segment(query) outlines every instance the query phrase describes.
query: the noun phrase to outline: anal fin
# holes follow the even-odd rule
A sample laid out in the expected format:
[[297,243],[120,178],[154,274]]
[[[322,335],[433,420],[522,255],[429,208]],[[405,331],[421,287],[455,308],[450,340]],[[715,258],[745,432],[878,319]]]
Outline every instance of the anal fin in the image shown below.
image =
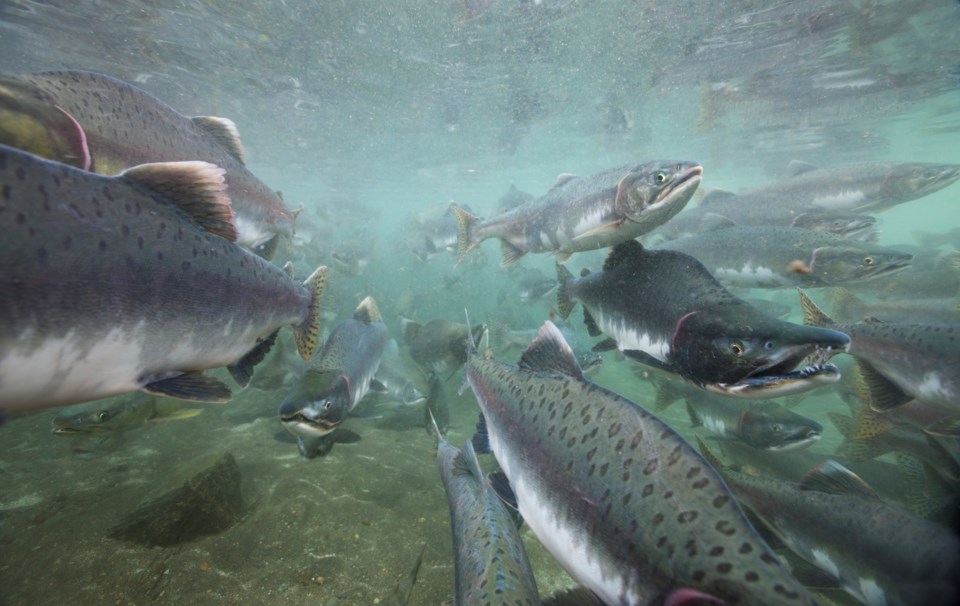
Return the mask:
[[261,362],[269,352],[276,341],[278,331],[277,330],[259,343],[239,360],[234,364],[227,367],[231,375],[238,384],[242,387],[246,387],[249,383],[252,377],[255,366]]

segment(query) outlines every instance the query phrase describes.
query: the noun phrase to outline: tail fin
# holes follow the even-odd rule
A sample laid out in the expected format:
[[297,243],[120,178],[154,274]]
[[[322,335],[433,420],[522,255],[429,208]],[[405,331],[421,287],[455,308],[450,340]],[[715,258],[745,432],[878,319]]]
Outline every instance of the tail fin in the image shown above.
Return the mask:
[[575,303],[570,300],[567,294],[567,282],[575,276],[562,264],[557,262],[556,267],[558,285],[556,293],[557,299],[557,312],[563,320],[566,320],[574,307]]
[[320,266],[308,277],[304,284],[311,294],[311,300],[309,305],[307,318],[294,329],[294,338],[298,352],[304,360],[309,360],[312,356],[317,344],[320,325],[320,307],[322,295],[326,279],[327,266]]
[[457,224],[457,253],[458,257],[457,262],[461,262],[472,249],[476,247],[477,243],[471,240],[471,225],[480,219],[465,210],[452,204],[450,208],[454,214]]

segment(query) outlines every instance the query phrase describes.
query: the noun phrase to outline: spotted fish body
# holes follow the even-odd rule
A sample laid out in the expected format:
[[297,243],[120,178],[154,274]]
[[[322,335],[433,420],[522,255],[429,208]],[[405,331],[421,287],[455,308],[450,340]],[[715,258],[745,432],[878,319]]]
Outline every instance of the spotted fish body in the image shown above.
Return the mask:
[[[857,478],[837,463],[828,461],[796,483],[772,478],[751,476],[728,469],[723,470],[724,477],[738,498],[761,518],[794,552],[836,579],[846,591],[863,603],[872,606],[906,606],[912,604],[954,604],[959,595],[957,579],[960,542],[949,530],[883,501]],[[826,473],[839,478],[834,481]]]
[[565,267],[558,265],[558,311],[565,319],[576,302],[583,303],[588,328],[592,334],[605,333],[627,357],[677,376],[704,389],[724,395],[765,398],[803,391],[839,379],[838,369],[828,364],[793,370],[809,353],[821,352],[826,358],[847,348],[850,339],[838,331],[792,324],[766,315],[724,288],[699,261],[686,254],[667,250],[648,250],[634,240],[616,245],[605,261],[603,270],[575,279]]
[[293,325],[300,355],[311,356],[319,322],[317,311],[325,268],[321,268],[302,286],[280,269],[234,244],[229,200],[223,192],[222,170],[202,162],[143,164],[114,177],[97,175],[0,145],[0,284],[0,412],[58,406],[111,396],[141,389],[172,397],[224,401],[230,394],[226,386],[198,371],[232,365],[243,384],[282,326]]
[[801,291],[801,300],[806,324],[841,330],[852,338],[849,353],[857,359],[873,394],[875,408],[883,410],[899,406],[912,399],[955,413],[960,409],[960,324],[891,323],[879,321],[852,323],[836,323],[818,308],[814,302]]
[[658,604],[681,591],[694,591],[718,597],[732,604],[796,605],[814,602],[753,529],[717,472],[670,427],[631,401],[585,380],[568,345],[554,325],[548,321],[515,367],[472,353],[466,366],[468,383],[479,401],[492,452],[508,478],[524,520],[545,547],[573,577],[608,604]]
[[689,201],[701,181],[702,167],[694,162],[655,161],[617,167],[584,178],[566,175],[544,196],[489,219],[480,219],[457,207],[452,207],[458,222],[458,254],[461,261],[469,251],[487,238],[500,238],[504,265],[510,265],[527,253],[552,252],[565,259],[575,252],[600,249],[647,233],[676,215]]
[[483,475],[470,441],[460,451],[439,437],[438,444],[438,461],[449,504],[455,566],[456,606],[483,605],[538,606],[540,602],[534,577],[515,521],[500,498],[491,487]]
[[701,232],[704,225],[714,217],[721,216],[739,225],[775,225],[790,227],[805,213],[828,211],[871,213],[887,210],[899,204],[931,194],[952,184],[960,178],[960,165],[916,163],[870,163],[814,168],[789,177],[733,194],[722,192],[708,194],[699,206],[682,213],[660,230],[664,235],[673,236]]
[[[244,165],[242,147],[232,121],[216,118],[188,118],[145,91],[128,83],[97,73],[71,70],[26,74],[0,81],[0,109],[12,110],[0,124],[0,143],[8,144],[42,156],[103,174],[115,175],[128,167],[144,163],[203,160],[224,168],[238,228],[238,243],[267,258],[276,250],[277,238],[292,237],[294,219],[279,195],[254,176]],[[48,134],[25,141],[4,131],[20,132],[32,124]]]
[[730,226],[666,243],[658,247],[687,253],[697,259],[722,283],[748,288],[772,288],[792,286],[822,287],[861,282],[890,275],[910,267],[912,255],[874,244],[853,240],[827,233],[797,228],[762,226]]
[[291,390],[280,406],[279,412],[281,420],[290,433],[297,437],[303,454],[305,444],[303,438],[325,437],[339,426],[362,398],[369,392],[370,384],[377,372],[383,354],[389,341],[388,331],[372,298],[367,296],[358,306],[352,318],[340,322],[332,330],[316,360]]

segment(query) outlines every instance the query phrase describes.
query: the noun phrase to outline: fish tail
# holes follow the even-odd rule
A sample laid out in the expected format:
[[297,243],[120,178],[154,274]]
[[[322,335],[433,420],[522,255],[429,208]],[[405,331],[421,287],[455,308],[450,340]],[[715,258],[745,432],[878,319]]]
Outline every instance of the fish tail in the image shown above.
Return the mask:
[[320,266],[304,281],[304,286],[310,291],[311,295],[307,318],[295,328],[294,335],[296,345],[298,352],[304,360],[310,360],[317,345],[320,323],[320,307],[322,294],[326,280],[327,266]]
[[804,324],[810,326],[827,327],[834,324],[833,320],[821,309],[815,303],[803,290],[798,288],[798,292],[804,317]]
[[573,278],[573,274],[561,263],[557,262],[556,266],[558,287],[556,292],[557,300],[557,312],[563,320],[566,320],[572,311],[575,304],[569,297],[567,293],[567,284],[570,279]]
[[450,209],[454,214],[457,224],[457,253],[458,257],[457,262],[461,262],[471,250],[477,246],[477,242],[472,241],[471,230],[471,226],[480,219],[465,210],[454,205],[450,205]]

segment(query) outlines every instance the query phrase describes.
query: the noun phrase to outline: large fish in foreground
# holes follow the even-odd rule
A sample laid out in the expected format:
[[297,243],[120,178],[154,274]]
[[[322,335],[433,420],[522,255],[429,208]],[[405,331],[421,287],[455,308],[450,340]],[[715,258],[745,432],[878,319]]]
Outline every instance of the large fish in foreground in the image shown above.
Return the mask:
[[102,174],[114,175],[131,166],[153,162],[202,160],[224,168],[237,226],[237,243],[266,258],[271,258],[281,238],[290,238],[293,232],[294,218],[277,193],[270,189],[245,167],[243,150],[235,124],[228,119],[211,117],[188,118],[140,88],[102,74],[71,70],[25,74],[0,80],[0,143],[20,148],[43,157]]
[[326,268],[320,267],[302,286],[280,269],[236,245],[229,200],[223,191],[223,169],[199,161],[140,165],[111,178],[44,159],[0,145],[0,284],[0,413],[65,405],[143,389],[158,395],[208,401],[227,401],[231,392],[221,381],[200,374],[202,370],[228,366],[239,383],[245,385],[283,326],[292,325],[300,356],[311,357],[319,325],[318,309]]
[[334,441],[327,435],[338,428],[369,390],[389,340],[388,330],[381,317],[374,300],[368,296],[358,306],[352,318],[338,323],[331,332],[314,364],[300,379],[281,404],[279,410],[280,418],[285,428],[296,437],[300,453],[307,458],[328,452]]
[[707,223],[715,223],[718,216],[739,225],[776,225],[788,227],[806,213],[828,211],[863,213],[876,213],[941,190],[960,179],[960,164],[903,163],[881,162],[824,167],[820,168],[797,164],[792,176],[742,191],[737,194],[718,191],[710,192],[697,207],[686,211],[658,231],[667,236],[701,232]]
[[727,290],[693,257],[676,251],[646,249],[635,240],[616,245],[608,256],[601,270],[575,279],[566,268],[558,264],[558,312],[565,319],[576,302],[584,304],[586,324],[592,335],[606,334],[624,354],[635,360],[674,375],[712,392],[743,397],[767,398],[801,392],[840,379],[836,367],[828,363],[794,370],[807,356],[816,352],[826,358],[847,349],[849,338],[839,331],[798,325],[767,316]]
[[762,519],[795,553],[838,580],[843,588],[861,602],[873,606],[905,606],[913,604],[954,604],[960,594],[957,574],[960,570],[960,541],[949,531],[938,525],[884,502],[857,476],[836,462],[828,460],[796,483],[770,478],[752,476],[729,469],[721,469],[724,477],[739,499]]
[[540,601],[536,584],[515,519],[484,476],[470,440],[461,451],[449,444],[434,425],[434,432],[437,439],[437,458],[448,501],[453,541],[456,589],[454,603],[458,606],[484,605],[539,606]]
[[576,252],[604,248],[642,235],[665,223],[682,209],[694,194],[701,180],[702,166],[692,162],[671,162],[656,161],[616,167],[584,178],[566,175],[544,196],[502,214],[483,220],[456,206],[451,207],[458,221],[458,256],[461,261],[469,251],[488,238],[500,238],[503,256],[502,265],[511,265],[530,252],[553,252],[563,261]]
[[594,592],[606,604],[652,604],[679,603],[697,596],[715,596],[732,604],[781,605],[813,604],[813,600],[752,527],[718,473],[670,427],[634,403],[585,379],[571,350],[553,324],[546,321],[537,339],[529,346],[515,367],[471,351],[466,368],[467,381],[481,406],[483,424],[478,442],[485,436],[516,497],[519,512],[534,534],[574,579]]

